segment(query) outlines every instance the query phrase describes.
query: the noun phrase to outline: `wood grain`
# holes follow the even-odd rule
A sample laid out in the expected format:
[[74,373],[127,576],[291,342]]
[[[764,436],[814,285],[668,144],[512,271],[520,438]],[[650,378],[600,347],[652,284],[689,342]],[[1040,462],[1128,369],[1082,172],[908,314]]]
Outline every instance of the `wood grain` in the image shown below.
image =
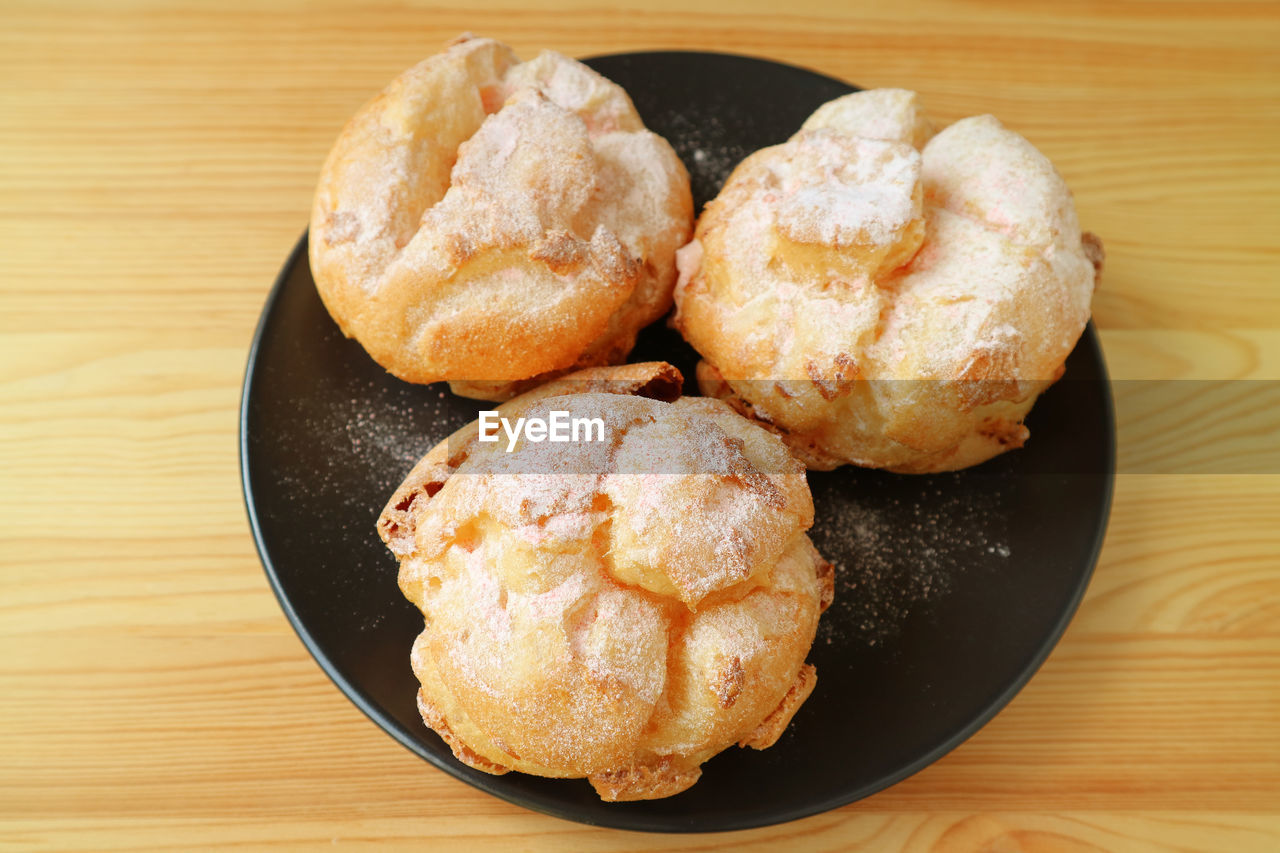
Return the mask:
[[[15,849],[309,848],[316,846],[641,850],[721,847],[931,851],[1280,850],[1280,467],[1275,463],[1280,365],[1280,50],[1280,8],[1274,3],[999,3],[651,2],[624,6],[556,0],[536,11],[498,0],[456,6],[311,2],[4,2],[0,36],[0,427],[0,847]],[[505,39],[527,56],[546,46],[576,56],[656,48],[725,49],[804,65],[859,84],[914,87],[940,120],[991,110],[1053,157],[1074,189],[1083,222],[1106,239],[1109,263],[1094,309],[1118,395],[1122,465],[1108,539],[1091,588],[1063,642],[1027,688],[980,734],[935,765],[865,802],[789,825],[730,835],[661,837],[593,829],[533,814],[482,794],[417,760],[366,720],[319,671],[284,621],[252,549],[240,497],[234,435],[247,345],[270,282],[304,225],[316,170],[342,121],[394,74],[466,29]],[[1141,382],[1235,380],[1224,392],[1152,403]]]

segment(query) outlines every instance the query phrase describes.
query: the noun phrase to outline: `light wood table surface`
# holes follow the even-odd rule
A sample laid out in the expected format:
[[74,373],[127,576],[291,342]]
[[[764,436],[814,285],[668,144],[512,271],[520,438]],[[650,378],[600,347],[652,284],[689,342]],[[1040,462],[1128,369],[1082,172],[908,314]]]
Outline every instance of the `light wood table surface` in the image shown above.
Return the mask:
[[[846,3],[658,0],[626,6],[563,0],[536,12],[516,2],[339,4],[322,2],[0,2],[0,743],[0,847],[22,850],[328,846],[641,850],[799,847],[913,851],[1280,850],[1280,467],[1209,461],[1200,473],[1121,473],[1102,561],[1080,612],[1049,662],[1003,713],[955,752],[891,790],[834,812],[770,829],[716,836],[652,836],[595,829],[528,812],[480,793],[412,756],[361,715],[310,659],[273,598],[252,545],[240,495],[236,449],[237,404],[249,340],[271,281],[303,228],[319,164],[348,114],[392,77],[464,29],[503,39],[527,57],[546,46],[574,56],[653,48],[718,49],[798,63],[861,85],[912,87],[942,122],[989,110],[1048,153],[1074,189],[1082,223],[1105,237],[1110,257],[1094,311],[1114,378],[1280,379],[1280,5],[1275,3],[1013,2]],[[1194,437],[1208,404],[1182,424]]]

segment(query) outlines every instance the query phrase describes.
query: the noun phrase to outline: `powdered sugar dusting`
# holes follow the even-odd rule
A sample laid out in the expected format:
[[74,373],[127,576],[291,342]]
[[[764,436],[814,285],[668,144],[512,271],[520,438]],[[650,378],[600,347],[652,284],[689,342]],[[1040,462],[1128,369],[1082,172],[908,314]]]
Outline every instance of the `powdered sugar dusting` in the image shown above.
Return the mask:
[[908,226],[921,217],[921,202],[917,190],[921,166],[920,155],[907,144],[846,136],[827,130],[802,131],[781,149],[769,165],[776,183],[776,225],[793,240],[842,248],[892,243],[904,240]]
[[715,196],[737,165],[751,152],[739,142],[733,141],[733,134],[728,133],[721,116],[715,113],[692,115],[680,112],[667,116],[664,122],[671,142],[676,148],[689,172],[695,206],[699,206]]
[[815,545],[830,559],[837,560],[835,600],[819,627],[817,643],[846,646],[880,646],[896,638],[912,615],[926,613],[933,603],[950,593],[963,575],[1012,557],[1004,514],[998,511],[1002,498],[998,488],[962,487],[963,475],[954,472],[919,480],[919,490],[889,497],[889,481],[868,477],[855,488],[842,488],[840,496],[821,501],[812,535]]
[[[340,571],[329,575],[329,582],[335,585],[332,606],[343,607],[343,594],[386,582],[388,575],[387,557],[371,531],[384,502],[416,462],[438,441],[474,416],[474,409],[468,410],[431,389],[388,383],[380,376],[369,379],[365,370],[340,379],[341,385],[301,396],[294,418],[298,423],[291,435],[307,437],[303,446],[294,441],[275,446],[274,486],[294,508],[305,507],[311,523],[292,527],[284,533],[286,541],[319,538],[332,542],[369,542],[370,548],[344,549],[351,555]],[[360,366],[374,367],[357,349],[341,342],[341,335],[333,328],[331,346],[346,348]],[[360,631],[372,631],[384,621],[386,613],[370,613],[357,625]],[[260,504],[259,515],[268,516],[272,509]],[[317,532],[312,525],[322,523],[326,528]]]

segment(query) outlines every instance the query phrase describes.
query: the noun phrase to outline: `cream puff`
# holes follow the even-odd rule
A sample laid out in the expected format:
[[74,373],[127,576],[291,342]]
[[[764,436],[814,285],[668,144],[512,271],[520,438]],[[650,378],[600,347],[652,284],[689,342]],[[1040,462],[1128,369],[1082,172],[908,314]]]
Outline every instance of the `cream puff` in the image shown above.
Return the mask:
[[377,531],[400,562],[399,587],[423,613],[425,625],[411,652],[422,717],[464,763],[486,772],[588,779],[604,800],[652,799],[676,794],[698,781],[702,763],[733,744],[763,749],[774,743],[816,685],[815,670],[806,662],[821,611],[832,600],[832,571],[805,535],[814,517],[804,470],[776,436],[744,419],[718,400],[680,397],[681,375],[667,364],[653,363],[586,370],[550,382],[499,407],[498,417],[528,424],[562,412],[602,422],[601,439],[554,444],[547,440],[489,441],[480,421],[438,444],[413,470],[389,501]]
[[931,472],[965,468],[1022,445],[1029,433],[1022,422],[1039,394],[1061,375],[1064,362],[1085,328],[1102,255],[1100,241],[1081,231],[1069,190],[1049,160],[1022,137],[988,115],[963,119],[934,135],[911,91],[884,89],[853,93],[821,106],[788,142],[753,153],[738,166],[698,221],[695,239],[680,250],[675,325],[702,356],[697,379],[702,390],[773,429],[809,467],[824,470],[848,463],[903,472]]
[[508,47],[490,39],[463,37],[398,77],[347,123],[323,166],[311,213],[309,256],[317,290],[343,333],[358,340],[379,365],[406,381],[424,383],[447,380],[457,394],[499,400],[553,375],[583,366],[616,363],[625,359],[640,328],[667,313],[675,280],[674,252],[691,234],[692,208],[688,175],[669,143],[646,129],[625,91],[585,65],[550,51],[521,63]]

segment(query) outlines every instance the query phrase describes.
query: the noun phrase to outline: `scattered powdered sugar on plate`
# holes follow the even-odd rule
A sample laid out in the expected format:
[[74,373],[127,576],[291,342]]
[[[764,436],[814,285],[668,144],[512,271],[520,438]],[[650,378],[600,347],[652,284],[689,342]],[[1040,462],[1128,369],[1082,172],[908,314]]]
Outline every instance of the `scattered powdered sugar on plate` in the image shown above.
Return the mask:
[[371,379],[367,389],[358,390],[349,397],[345,406],[332,406],[308,415],[303,433],[315,437],[325,437],[329,444],[323,457],[329,463],[314,470],[311,489],[325,489],[338,486],[334,476],[355,469],[364,470],[388,498],[416,462],[454,429],[453,409],[441,395],[401,394],[390,400]]
[[[274,482],[289,499],[289,514],[307,519],[306,526],[291,525],[283,535],[286,550],[296,538],[299,551],[323,542],[322,549],[339,549],[344,559],[341,571],[325,574],[325,583],[332,586],[332,607],[349,606],[364,587],[394,585],[395,561],[375,534],[375,522],[384,505],[417,461],[452,431],[474,418],[482,404],[443,393],[438,386],[416,386],[355,374],[326,376],[329,389],[297,400],[295,436],[305,437],[305,445],[279,440]],[[376,629],[384,622],[385,612],[362,615],[358,627],[362,632]],[[259,510],[265,516],[286,510],[280,507]]]
[[[829,473],[809,473],[817,516],[810,534],[817,549],[836,566],[836,600],[820,622],[816,643],[854,648],[881,646],[898,635],[909,617],[949,594],[961,574],[1011,558],[998,490],[979,486],[962,474],[900,476],[845,467]],[[393,564],[374,534],[374,522],[383,505],[415,463],[436,443],[474,417],[477,409],[492,405],[456,397],[436,386],[418,387],[353,377],[340,394],[326,395],[327,407],[302,407],[300,432],[323,444],[305,455],[312,466],[302,478],[296,469],[280,471],[276,480],[304,504],[315,504],[340,536],[358,538],[366,547],[351,550],[352,561],[335,581],[340,588],[371,583]],[[362,621],[361,631],[379,628],[382,616]]]
[[381,483],[389,497],[415,463],[433,446],[434,434],[445,413],[442,406],[432,406],[429,402],[417,404],[405,403],[395,405],[389,410],[364,410],[359,399],[351,398],[351,410],[334,414],[344,420],[342,430],[348,441],[348,450],[362,467],[381,476]]
[[692,116],[685,113],[676,113],[665,118],[668,140],[676,149],[689,172],[696,212],[707,201],[714,198],[736,165],[750,153],[741,144],[728,141],[732,134],[728,133],[720,117],[714,115]]
[[[819,551],[836,565],[836,596],[820,623],[815,644],[878,646],[898,635],[909,616],[947,595],[962,574],[1012,555],[999,508],[1001,496],[998,490],[976,488],[960,474],[900,478],[843,468],[831,475],[858,479],[858,483],[841,484],[814,476],[816,519],[810,535]],[[830,482],[832,494],[823,494]]]

